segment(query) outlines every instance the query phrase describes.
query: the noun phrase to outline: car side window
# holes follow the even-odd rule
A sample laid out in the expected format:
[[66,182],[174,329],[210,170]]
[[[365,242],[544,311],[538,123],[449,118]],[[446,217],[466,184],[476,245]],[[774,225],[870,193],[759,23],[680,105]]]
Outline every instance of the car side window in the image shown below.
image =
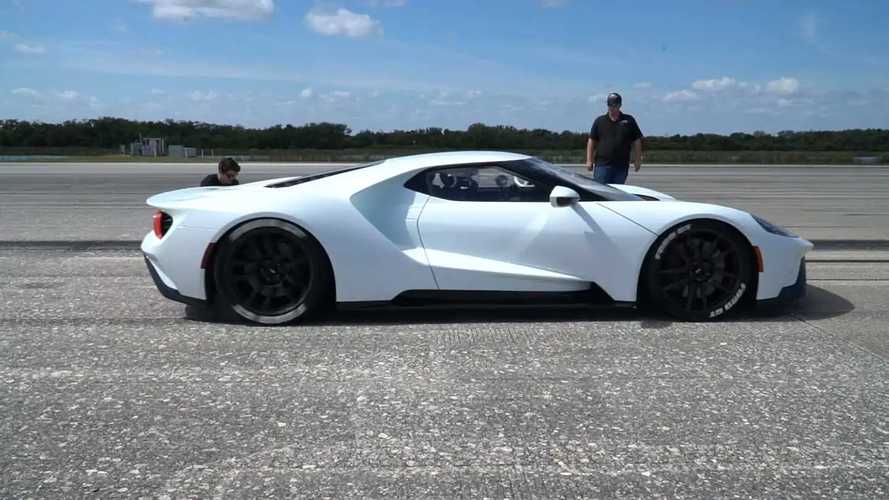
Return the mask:
[[405,187],[436,197],[456,201],[491,202],[548,202],[552,187],[541,185],[499,166],[470,165],[431,169],[420,173],[407,183]]

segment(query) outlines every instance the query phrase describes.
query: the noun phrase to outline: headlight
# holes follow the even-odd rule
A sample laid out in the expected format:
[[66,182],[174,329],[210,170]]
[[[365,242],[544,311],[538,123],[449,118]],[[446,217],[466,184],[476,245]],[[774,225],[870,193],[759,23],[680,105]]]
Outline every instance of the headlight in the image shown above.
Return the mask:
[[770,233],[782,236],[797,238],[797,235],[780,226],[771,223],[755,215],[750,214],[759,224],[763,229]]

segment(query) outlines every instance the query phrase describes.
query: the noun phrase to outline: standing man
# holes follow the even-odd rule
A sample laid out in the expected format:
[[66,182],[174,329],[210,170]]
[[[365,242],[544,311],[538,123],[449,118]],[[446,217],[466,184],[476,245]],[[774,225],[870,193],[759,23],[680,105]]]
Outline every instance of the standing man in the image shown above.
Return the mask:
[[240,170],[240,165],[232,158],[228,157],[222,159],[218,165],[218,172],[215,174],[209,174],[200,183],[200,187],[211,186],[221,186],[238,185],[239,181],[237,180]]
[[634,118],[630,115],[621,112],[622,98],[618,93],[610,93],[607,97],[607,113],[599,117],[593,122],[587,144],[586,166],[588,170],[593,171],[594,179],[602,184],[624,184],[627,178],[632,147],[635,170],[637,172],[641,169],[642,134]]

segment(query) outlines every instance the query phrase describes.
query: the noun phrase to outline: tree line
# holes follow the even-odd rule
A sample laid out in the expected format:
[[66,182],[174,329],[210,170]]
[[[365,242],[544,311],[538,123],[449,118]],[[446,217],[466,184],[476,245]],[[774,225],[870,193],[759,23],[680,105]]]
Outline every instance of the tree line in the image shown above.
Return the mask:
[[[543,129],[522,129],[510,126],[474,124],[462,131],[434,127],[410,130],[376,131],[365,130],[355,133],[345,124],[329,123],[310,123],[302,125],[277,125],[265,128],[247,128],[236,125],[222,125],[191,121],[139,121],[110,117],[93,119],[71,120],[60,123],[48,123],[17,120],[0,120],[0,147],[21,148],[58,148],[69,147],[115,149],[142,137],[164,137],[167,143],[202,148],[218,148],[228,150],[283,149],[405,148],[459,149],[556,150],[575,150],[585,148],[588,133],[568,131],[556,132]],[[838,131],[784,131],[773,134],[762,132],[747,133],[650,136],[645,138],[646,150],[708,151],[889,151],[889,129],[853,129]]]

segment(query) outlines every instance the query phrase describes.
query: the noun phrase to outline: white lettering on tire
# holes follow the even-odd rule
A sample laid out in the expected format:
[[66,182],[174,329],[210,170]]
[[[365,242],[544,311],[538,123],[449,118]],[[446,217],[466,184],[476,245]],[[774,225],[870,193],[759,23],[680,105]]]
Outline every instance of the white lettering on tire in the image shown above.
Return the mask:
[[709,317],[714,318],[729,311],[732,308],[738,303],[744,294],[746,290],[746,283],[740,283],[737,291],[733,297],[724,305],[716,309],[710,313]]
[[655,254],[654,259],[660,261],[663,253],[671,241],[681,234],[687,231],[691,228],[691,224],[687,224],[670,233],[667,237],[665,237]]

